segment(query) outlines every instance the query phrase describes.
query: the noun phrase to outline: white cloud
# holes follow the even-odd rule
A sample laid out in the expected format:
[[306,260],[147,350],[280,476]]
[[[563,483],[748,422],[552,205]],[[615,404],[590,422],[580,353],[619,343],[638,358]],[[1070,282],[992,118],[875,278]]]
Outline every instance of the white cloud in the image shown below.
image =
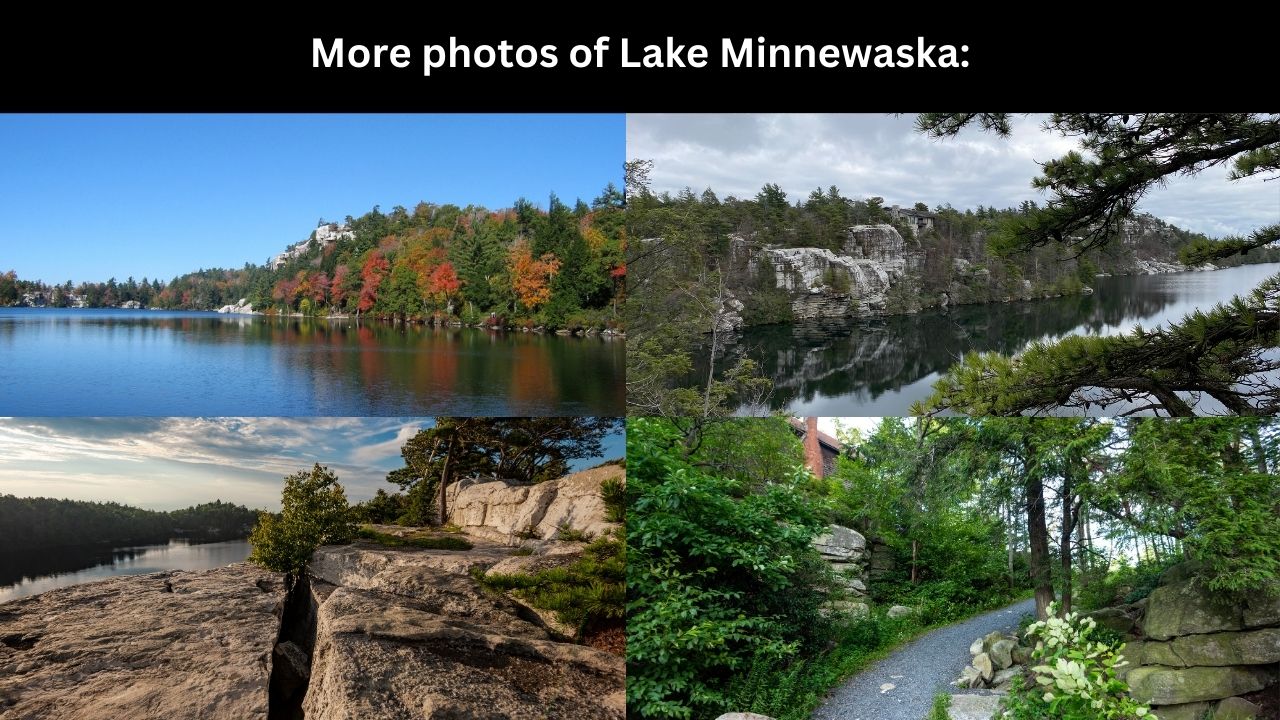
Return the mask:
[[[1059,157],[1075,146],[1074,140],[1042,131],[1042,116],[1015,116],[1011,138],[1004,139],[970,129],[949,140],[934,140],[914,131],[912,115],[713,114],[709,115],[627,115],[627,156],[654,160],[653,188],[656,192],[711,188],[720,196],[753,197],[765,183],[778,183],[794,203],[815,189],[836,185],[847,197],[881,196],[890,204],[948,204],[961,209],[982,206],[1010,207],[1030,199],[1043,199],[1029,184],[1043,162]],[[1280,219],[1280,182],[1263,183],[1260,178],[1228,183],[1225,168],[1213,168],[1196,177],[1178,177],[1149,194],[1140,208],[1185,228],[1217,236],[1244,232]]]

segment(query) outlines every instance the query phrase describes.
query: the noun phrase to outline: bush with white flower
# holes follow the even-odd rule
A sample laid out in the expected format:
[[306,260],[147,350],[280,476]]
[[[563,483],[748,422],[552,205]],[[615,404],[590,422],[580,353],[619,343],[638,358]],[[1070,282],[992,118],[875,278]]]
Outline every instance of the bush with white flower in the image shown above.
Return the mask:
[[1155,716],[1147,706],[1138,703],[1128,696],[1128,685],[1116,677],[1116,669],[1128,664],[1119,653],[1123,646],[1114,647],[1089,639],[1096,626],[1096,621],[1071,613],[1058,618],[1056,603],[1050,605],[1048,619],[1030,624],[1025,635],[1036,643],[1032,652],[1034,684],[1028,685],[1017,679],[1005,701],[1002,717],[1008,720],[1154,720]]

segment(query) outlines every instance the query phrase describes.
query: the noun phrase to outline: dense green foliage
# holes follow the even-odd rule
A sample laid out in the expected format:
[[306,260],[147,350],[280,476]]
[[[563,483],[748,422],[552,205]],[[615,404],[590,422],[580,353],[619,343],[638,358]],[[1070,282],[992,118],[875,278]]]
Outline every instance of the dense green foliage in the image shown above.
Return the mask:
[[62,308],[78,303],[91,307],[114,307],[133,300],[145,307],[208,310],[247,299],[259,310],[312,315],[360,314],[389,318],[575,329],[621,328],[618,304],[623,298],[625,278],[622,194],[611,184],[590,205],[580,200],[571,208],[552,194],[546,211],[521,198],[512,209],[492,211],[482,207],[420,203],[411,211],[398,206],[386,214],[377,207],[357,218],[349,217],[341,224],[320,221],[324,242],[309,240],[292,247],[280,263],[247,264],[241,269],[204,269],[176,277],[167,284],[154,280],[54,285],[20,280],[12,272],[0,276],[0,305],[14,304],[26,293],[39,294],[39,303]]
[[[1228,596],[1274,588],[1280,551],[1280,482],[1273,470],[1280,461],[1280,421],[1238,418],[1116,421],[1085,418],[886,418],[866,434],[842,432],[846,453],[822,480],[802,468],[802,448],[793,425],[780,418],[723,420],[636,418],[628,420],[628,704],[637,718],[712,718],[725,711],[753,711],[788,720],[804,719],[830,688],[887,650],[927,628],[1002,605],[1034,589],[1041,621],[1074,605],[1089,608],[1146,597],[1164,567],[1186,560],[1206,585]],[[874,548],[865,616],[825,612],[825,601],[849,599],[809,543],[823,525],[834,522],[860,531]],[[1105,695],[1112,718],[1135,712],[1099,654],[1080,669]],[[1082,712],[1071,698],[1044,699],[1042,691],[1022,704],[1027,719]],[[912,606],[917,612],[892,620],[883,613],[892,603]],[[1073,648],[1044,662],[1078,662]],[[1090,640],[1116,644],[1093,629]]]
[[310,471],[301,471],[285,478],[282,494],[282,511],[278,514],[262,512],[250,537],[253,547],[249,560],[271,570],[295,574],[303,570],[315,549],[322,545],[344,543],[354,536],[356,529],[343,488],[333,472],[317,463]]
[[10,495],[0,495],[0,547],[7,551],[16,551],[91,544],[133,544],[161,542],[179,536],[205,540],[244,538],[256,521],[257,513],[242,506],[216,501],[170,512],[146,510],[112,502],[93,502],[46,498],[20,498]]
[[1135,720],[1149,715],[1149,708],[1128,698],[1128,685],[1117,677],[1116,668],[1127,663],[1119,653],[1124,645],[1117,648],[1095,639],[1096,623],[1090,618],[1081,619],[1073,612],[1058,618],[1054,607],[1046,620],[1034,623],[1027,628],[1026,635],[1035,646],[1032,652],[1034,683],[1024,686],[1019,678],[1004,701],[1005,717],[1014,720]]
[[[1123,336],[1070,338],[1036,345],[1016,359],[992,354],[971,354],[936,383],[936,394],[919,412],[947,409],[975,415],[1013,415],[1065,408],[1085,410],[1118,406],[1120,411],[1185,416],[1204,414],[1270,415],[1280,411],[1280,385],[1274,379],[1280,364],[1274,350],[1280,346],[1280,277],[1273,277],[1251,294],[1212,309],[1193,312],[1180,321],[1154,330],[1138,328]],[[1280,174],[1280,115],[1249,113],[1058,113],[1045,122],[1047,129],[1079,141],[1080,148],[1046,164],[1032,184],[1051,193],[1048,203],[1008,222],[1000,231],[999,251],[1006,256],[1036,254],[1047,248],[1074,254],[1112,250],[1118,233],[1144,194],[1170,177],[1194,174],[1215,165],[1232,164],[1235,178]],[[1244,236],[1218,239],[1194,238],[1179,249],[1184,262],[1274,260],[1280,225],[1275,223]],[[940,113],[920,115],[919,128],[937,137],[950,137],[972,122],[1005,135],[1010,129],[1004,114]],[[1196,406],[1202,395],[1214,402]]]
[[[836,474],[819,481],[803,468],[800,442],[787,422],[780,419],[700,422],[688,420],[634,419],[628,422],[628,530],[631,560],[628,569],[628,690],[630,707],[642,717],[713,717],[721,711],[746,709],[784,718],[804,718],[828,689],[887,648],[904,641],[929,624],[949,621],[1006,601],[1021,590],[1005,577],[1003,534],[978,510],[957,508],[957,490],[931,492],[925,507],[908,510],[903,469],[918,452],[900,420],[887,420],[876,454],[842,462]],[[888,605],[901,602],[918,607],[917,614],[891,620],[878,609],[863,619],[822,615],[821,604],[842,594],[809,540],[832,520],[872,529],[899,566],[872,583],[873,599]],[[935,516],[937,524],[912,520],[912,513]],[[886,439],[902,434],[903,444]]]
[[509,591],[536,607],[554,612],[557,620],[576,629],[576,639],[582,639],[586,633],[623,626],[625,619],[627,558],[625,539],[617,536],[606,536],[594,540],[584,548],[582,557],[564,567],[542,570],[534,573],[489,576],[477,572],[477,580],[486,587]]

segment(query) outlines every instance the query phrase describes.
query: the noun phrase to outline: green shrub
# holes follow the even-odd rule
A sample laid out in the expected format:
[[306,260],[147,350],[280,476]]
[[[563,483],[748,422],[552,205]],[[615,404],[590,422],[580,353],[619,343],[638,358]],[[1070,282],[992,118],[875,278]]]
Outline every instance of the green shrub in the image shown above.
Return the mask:
[[566,522],[558,526],[556,537],[557,540],[569,542],[589,542],[594,536],[590,533],[580,529],[574,528]]
[[303,570],[316,548],[322,545],[345,543],[355,534],[355,527],[343,488],[334,473],[317,463],[311,471],[301,471],[285,478],[282,496],[282,509],[279,515],[263,512],[249,539],[253,547],[249,561],[279,572],[297,573]]
[[740,481],[702,472],[677,449],[681,433],[674,424],[657,419],[637,418],[628,422],[627,590],[628,707],[641,718],[683,718],[715,715],[730,708],[729,680],[757,663],[792,657],[804,644],[817,644],[817,634],[827,625],[817,613],[823,597],[810,560],[821,563],[809,542],[819,529],[819,521],[798,489],[810,478],[801,467],[757,492],[743,493]]
[[951,705],[951,695],[947,693],[944,692],[936,694],[929,714],[925,720],[950,720],[949,709]]
[[1174,557],[1162,560],[1144,560],[1133,567],[1124,561],[1109,571],[1103,570],[1100,577],[1092,577],[1087,574],[1082,574],[1073,598],[1074,603],[1082,609],[1091,610],[1122,603],[1131,603],[1146,597],[1158,586],[1160,577],[1166,569],[1182,561],[1182,557]]
[[1050,604],[1048,619],[1034,623],[1027,629],[1027,637],[1037,642],[1032,654],[1035,685],[1025,686],[1017,679],[1005,701],[1005,718],[1012,720],[1040,720],[1047,718],[1066,720],[1134,720],[1150,715],[1149,708],[1129,698],[1127,684],[1117,678],[1115,669],[1128,663],[1117,652],[1124,647],[1114,648],[1093,639],[1097,624],[1090,618],[1081,619],[1075,612],[1056,618],[1056,604]]
[[605,520],[609,522],[625,523],[626,493],[625,483],[619,479],[610,478],[601,483],[601,494],[605,507]]
[[596,627],[621,624],[625,615],[626,593],[626,549],[624,540],[606,536],[593,542],[584,549],[582,557],[566,567],[549,569],[535,573],[487,576],[477,572],[477,580],[483,585],[492,589],[511,591],[534,606],[555,612],[557,621],[576,627],[579,637],[586,631]]

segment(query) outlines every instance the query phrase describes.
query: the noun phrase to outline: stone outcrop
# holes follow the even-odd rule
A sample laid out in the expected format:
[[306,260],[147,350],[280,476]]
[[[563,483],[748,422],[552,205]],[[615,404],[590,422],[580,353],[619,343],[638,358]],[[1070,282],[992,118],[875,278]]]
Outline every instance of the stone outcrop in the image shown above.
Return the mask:
[[[864,598],[867,594],[866,567],[870,559],[869,546],[866,538],[853,529],[833,524],[810,542],[835,573],[837,582],[847,596],[854,598]],[[824,605],[825,611],[853,616],[866,616],[871,610],[865,602],[845,600],[831,600]]]
[[322,248],[326,245],[342,239],[353,237],[353,232],[350,227],[345,224],[330,223],[318,226],[313,234],[306,239],[287,248],[284,252],[273,257],[270,261],[270,266],[274,271],[291,260],[304,256],[314,248]]
[[110,718],[236,720],[267,717],[272,658],[285,592],[280,576],[243,563],[204,572],[172,571],[120,577],[58,589],[0,605],[0,718],[63,718],[69,720],[106,720]]
[[351,546],[321,548],[314,554],[310,568],[313,579],[338,586],[317,603],[315,638],[303,710],[309,720],[491,717],[495,718],[558,717],[618,719],[625,716],[625,671],[623,658],[593,648],[561,642],[532,609],[503,596],[481,589],[471,575],[512,557],[510,546],[480,539],[471,551],[399,550],[358,543]]
[[1107,627],[1126,632],[1129,640],[1123,653],[1132,665],[1121,673],[1135,699],[1148,703],[1162,720],[1197,719],[1210,712],[1215,717],[1249,717],[1250,700],[1238,697],[1276,685],[1280,658],[1280,595],[1255,591],[1240,601],[1233,601],[1209,590],[1195,578],[1197,567],[1190,562],[1170,568],[1145,601],[1092,614],[1107,621]]
[[996,631],[973,641],[968,649],[973,657],[969,665],[963,669],[960,677],[951,683],[960,688],[1007,690],[1014,678],[1024,673],[1024,666],[1030,662],[1030,648],[1020,644],[1017,637]]
[[471,535],[515,546],[523,540],[548,540],[557,538],[564,527],[598,537],[619,527],[605,519],[605,509],[600,487],[605,480],[625,481],[625,469],[619,465],[606,465],[535,485],[514,484],[500,480],[464,480],[449,486],[447,501],[450,511],[449,521]]
[[246,298],[241,298],[238,303],[225,305],[217,310],[218,313],[227,314],[254,314],[253,303],[248,303]]

